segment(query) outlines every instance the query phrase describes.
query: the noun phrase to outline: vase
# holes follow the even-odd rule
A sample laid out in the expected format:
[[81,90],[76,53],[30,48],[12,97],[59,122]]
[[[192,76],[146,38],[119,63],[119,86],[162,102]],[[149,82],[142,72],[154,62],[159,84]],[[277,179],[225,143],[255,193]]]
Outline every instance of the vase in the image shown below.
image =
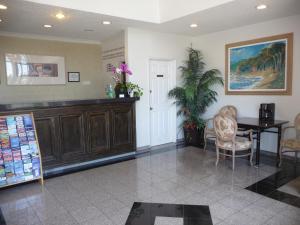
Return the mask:
[[124,91],[123,89],[124,97],[128,98],[129,96],[130,98],[126,85],[126,73],[124,72],[122,72],[122,84]]
[[111,84],[107,85],[107,86],[105,90],[106,92],[106,96],[111,99],[112,98],[114,98],[114,92],[113,88]]

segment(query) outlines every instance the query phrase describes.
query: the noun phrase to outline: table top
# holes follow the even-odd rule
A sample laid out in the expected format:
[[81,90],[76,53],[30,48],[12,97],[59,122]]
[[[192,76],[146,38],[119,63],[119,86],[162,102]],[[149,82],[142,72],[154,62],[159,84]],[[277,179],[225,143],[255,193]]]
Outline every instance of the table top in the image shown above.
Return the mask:
[[242,117],[237,119],[238,126],[245,127],[250,127],[265,128],[269,128],[281,126],[281,125],[289,123],[289,121],[282,120],[266,121],[260,121],[259,118]]

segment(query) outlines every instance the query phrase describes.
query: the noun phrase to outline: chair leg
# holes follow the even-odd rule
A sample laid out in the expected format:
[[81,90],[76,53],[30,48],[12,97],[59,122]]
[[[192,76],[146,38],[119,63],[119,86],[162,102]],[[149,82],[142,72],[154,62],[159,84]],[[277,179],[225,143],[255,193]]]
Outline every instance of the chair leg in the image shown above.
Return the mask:
[[251,146],[250,160],[250,165],[253,166],[253,146]]
[[226,160],[226,155],[224,155],[228,153],[227,152],[224,148],[223,153],[223,159]]
[[205,134],[204,137],[204,151],[206,151],[207,139]]
[[232,151],[232,170],[236,169],[235,168],[235,151]]
[[217,157],[215,165],[217,166],[219,161],[219,149],[220,148],[216,147],[216,151]]
[[278,166],[281,167],[282,161],[282,154],[283,146],[280,146],[279,155],[279,162]]
[[295,151],[295,164],[297,164],[298,156],[298,151]]

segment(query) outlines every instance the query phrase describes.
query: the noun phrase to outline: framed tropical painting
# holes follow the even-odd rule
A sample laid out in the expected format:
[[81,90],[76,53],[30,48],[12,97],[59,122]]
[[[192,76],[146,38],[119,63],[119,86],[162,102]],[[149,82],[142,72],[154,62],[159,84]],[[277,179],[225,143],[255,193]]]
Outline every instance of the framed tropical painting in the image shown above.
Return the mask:
[[227,95],[292,95],[292,74],[293,52],[293,33],[287,33],[289,34],[284,34],[252,40],[229,44],[226,45],[225,90]]

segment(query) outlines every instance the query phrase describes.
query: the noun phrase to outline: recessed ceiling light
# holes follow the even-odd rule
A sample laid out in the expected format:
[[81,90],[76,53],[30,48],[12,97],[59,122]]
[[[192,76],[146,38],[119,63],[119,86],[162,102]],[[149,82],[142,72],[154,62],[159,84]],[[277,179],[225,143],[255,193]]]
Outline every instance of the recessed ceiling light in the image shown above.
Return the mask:
[[44,28],[52,28],[52,25],[48,24],[43,25]]
[[0,19],[0,22],[2,22],[2,19]]
[[194,28],[198,27],[198,25],[194,23],[195,24],[190,24],[191,29],[192,28]]
[[56,18],[61,20],[65,18],[65,15],[62,13],[57,13],[56,16]]
[[102,24],[105,25],[110,25],[111,23],[111,21],[102,21]]
[[7,6],[0,4],[0,9],[5,10],[7,9]]
[[267,8],[267,5],[263,4],[259,4],[261,5],[257,5],[256,8],[258,10],[262,10]]

